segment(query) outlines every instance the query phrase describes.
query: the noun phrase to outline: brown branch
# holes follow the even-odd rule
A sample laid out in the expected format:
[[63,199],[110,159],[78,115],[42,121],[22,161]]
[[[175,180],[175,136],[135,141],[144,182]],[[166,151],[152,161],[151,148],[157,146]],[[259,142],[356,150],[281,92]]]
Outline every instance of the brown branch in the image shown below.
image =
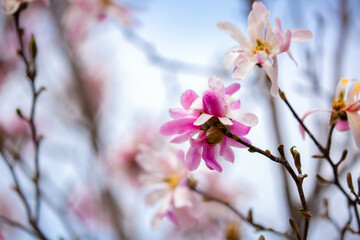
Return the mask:
[[23,225],[4,216],[0,216],[0,222],[2,222],[10,226],[21,230],[35,237],[38,237],[38,235],[33,232],[29,229]]
[[[34,159],[35,171],[33,179],[32,179],[35,185],[36,192],[35,207],[35,213],[34,218],[37,223],[39,220],[40,210],[40,206],[41,202],[40,198],[39,179],[40,181],[39,158],[39,151],[41,139],[37,134],[37,130],[34,119],[35,115],[36,104],[39,96],[44,89],[43,87],[36,91],[35,80],[37,72],[35,61],[36,53],[37,49],[29,49],[31,57],[27,59],[26,55],[24,45],[22,38],[24,31],[20,26],[20,15],[23,9],[21,6],[20,8],[14,15],[16,29],[18,40],[20,47],[18,53],[22,59],[26,67],[26,74],[28,78],[31,87],[32,95],[32,99],[30,115],[28,118],[24,117],[19,109],[20,117],[29,123],[31,130],[32,140],[34,144],[34,148],[35,154]],[[35,39],[32,38],[33,43],[36,47]]]
[[208,200],[219,203],[220,204],[226,207],[236,214],[240,219],[256,228],[257,231],[268,231],[273,233],[279,236],[285,237],[289,239],[296,239],[294,236],[290,235],[286,232],[283,233],[272,228],[265,227],[259,223],[255,223],[252,219],[247,217],[239,211],[233,206],[229,203],[222,200],[209,194],[197,189],[193,184],[188,184],[189,188],[193,191],[197,193],[202,196]]
[[307,237],[309,226],[311,213],[308,210],[307,204],[304,192],[302,186],[302,179],[300,179],[290,165],[285,157],[283,150],[283,146],[279,146],[279,151],[281,155],[281,157],[277,157],[271,154],[272,153],[268,150],[265,151],[245,141],[233,134],[229,132],[228,132],[224,135],[230,138],[231,138],[239,143],[248,147],[250,152],[256,152],[266,157],[275,162],[280,164],[285,167],[285,168],[293,179],[297,187],[298,192],[301,202],[302,205],[305,218],[305,224],[303,238],[304,240],[308,238]]

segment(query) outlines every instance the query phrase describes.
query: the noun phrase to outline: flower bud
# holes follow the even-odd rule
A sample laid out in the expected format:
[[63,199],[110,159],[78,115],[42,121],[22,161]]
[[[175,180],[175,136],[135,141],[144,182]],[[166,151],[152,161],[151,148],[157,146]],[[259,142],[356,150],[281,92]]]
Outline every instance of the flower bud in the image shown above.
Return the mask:
[[222,130],[217,127],[213,125],[213,126],[210,127],[206,132],[207,141],[209,145],[213,146],[219,143],[221,143],[225,136]]

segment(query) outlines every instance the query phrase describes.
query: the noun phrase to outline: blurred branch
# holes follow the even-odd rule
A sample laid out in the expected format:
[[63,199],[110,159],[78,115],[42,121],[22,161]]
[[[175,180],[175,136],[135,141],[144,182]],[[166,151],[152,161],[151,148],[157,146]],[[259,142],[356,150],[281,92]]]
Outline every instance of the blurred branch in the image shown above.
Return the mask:
[[286,232],[282,232],[275,230],[272,228],[265,227],[262,225],[258,223],[254,222],[251,216],[247,217],[239,211],[229,203],[222,200],[202,191],[197,189],[193,184],[188,184],[191,190],[197,193],[202,196],[208,201],[213,201],[218,203],[226,207],[236,214],[237,216],[245,222],[255,227],[256,231],[268,231],[273,233],[279,236],[285,237],[288,239],[298,239],[291,235],[290,235]]
[[19,223],[15,221],[9,219],[3,216],[0,216],[0,222],[2,222],[10,226],[21,230],[35,237],[39,237],[39,236],[26,227]]
[[18,53],[21,57],[26,67],[26,74],[31,85],[32,97],[31,109],[30,116],[27,118],[23,115],[19,109],[17,111],[19,116],[23,119],[29,123],[31,129],[32,139],[34,144],[34,148],[35,156],[34,158],[35,172],[32,180],[35,186],[36,192],[34,221],[38,222],[40,215],[40,206],[41,202],[40,195],[39,182],[40,178],[39,159],[39,152],[40,144],[42,137],[39,137],[37,133],[37,129],[34,121],[36,104],[39,96],[45,88],[41,87],[41,88],[37,90],[35,85],[35,81],[37,70],[35,62],[37,51],[36,41],[33,35],[31,39],[29,45],[29,52],[30,58],[26,57],[24,45],[22,38],[24,31],[20,26],[20,15],[24,7],[20,7],[20,8],[14,15],[14,17],[17,35],[20,46]]

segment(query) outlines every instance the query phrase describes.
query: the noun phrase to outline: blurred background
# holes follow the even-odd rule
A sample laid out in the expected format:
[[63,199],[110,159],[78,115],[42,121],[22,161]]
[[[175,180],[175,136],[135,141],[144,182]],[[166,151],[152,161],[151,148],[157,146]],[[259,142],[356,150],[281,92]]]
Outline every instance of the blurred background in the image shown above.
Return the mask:
[[[157,207],[145,205],[144,197],[149,190],[138,182],[137,177],[141,170],[134,159],[139,150],[138,146],[143,143],[156,149],[167,147],[169,140],[158,135],[158,128],[169,119],[168,108],[180,107],[180,94],[189,88],[200,94],[207,89],[208,80],[213,74],[219,77],[228,85],[236,81],[230,78],[231,70],[225,72],[222,62],[226,51],[238,43],[216,28],[218,21],[231,21],[247,36],[247,18],[253,1],[228,0],[224,1],[206,0],[188,1],[140,0],[135,1],[77,0],[52,0],[48,7],[39,1],[31,2],[21,16],[25,42],[33,32],[38,48],[36,86],[46,88],[39,98],[36,108],[35,121],[39,133],[43,138],[40,147],[40,164],[41,212],[39,225],[50,239],[170,239],[205,239],[204,230],[195,230],[190,234],[181,235],[166,218],[158,230],[152,230],[150,224]],[[300,116],[312,108],[330,109],[339,77],[360,78],[360,70],[357,58],[360,54],[360,19],[357,13],[360,2],[355,0],[313,1],[308,0],[298,1],[273,0],[263,1],[270,13],[271,23],[278,15],[282,21],[283,28],[295,29],[302,28],[310,29],[315,35],[311,42],[293,44],[290,48],[298,66],[285,54],[279,56],[279,85]],[[280,99],[270,97],[263,70],[256,68],[246,79],[239,82],[242,86],[236,96],[242,101],[242,109],[258,115],[259,123],[247,136],[253,144],[276,153],[277,146],[283,142],[288,157],[290,147],[296,146],[302,157],[303,171],[310,176],[304,180],[304,188],[313,215],[308,239],[339,239],[340,234],[336,226],[344,226],[349,216],[346,200],[336,187],[317,183],[316,172],[331,180],[332,174],[325,161],[310,157],[319,153],[310,138],[302,139],[297,122]],[[300,204],[295,185],[280,166],[259,155],[253,154],[243,149],[235,149],[235,163],[220,161],[224,169],[222,174],[211,173],[222,190],[232,193],[230,201],[244,214],[251,208],[255,219],[266,226],[289,232],[288,219],[291,215],[300,223],[298,211]],[[25,66],[15,52],[18,47],[13,17],[1,14],[0,62],[0,144],[11,159],[30,204],[34,204],[34,187],[31,181],[34,153],[29,126],[17,116],[16,109],[20,108],[24,115],[29,115],[31,104],[31,90],[25,75]],[[0,214],[26,224],[25,210],[16,193],[12,190],[13,182],[9,168],[0,160]],[[350,134],[335,131],[332,152],[335,159],[340,158],[343,148],[349,149],[349,155],[341,171],[341,183],[346,184],[346,173],[350,171],[355,179],[359,176],[359,153]],[[328,129],[329,113],[320,113],[308,118],[306,122],[320,142],[326,144]],[[256,232],[254,228],[238,220],[243,239],[258,239],[261,233],[268,239],[284,239],[268,232]],[[20,230],[0,224],[0,239],[35,239]],[[329,213],[337,222],[332,222],[322,216],[326,209],[323,200],[328,197]],[[223,239],[224,227],[219,223],[212,239]],[[200,175],[205,170],[199,170],[199,187],[211,180]],[[347,233],[344,239],[357,239],[353,234]],[[174,146],[186,150],[189,143]]]

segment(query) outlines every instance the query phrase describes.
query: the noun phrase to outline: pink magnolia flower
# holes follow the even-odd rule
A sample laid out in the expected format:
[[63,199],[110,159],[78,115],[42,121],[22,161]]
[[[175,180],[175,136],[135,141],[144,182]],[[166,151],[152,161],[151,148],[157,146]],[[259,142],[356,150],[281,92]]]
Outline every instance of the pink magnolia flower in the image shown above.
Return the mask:
[[309,41],[313,36],[311,31],[303,29],[297,29],[293,31],[286,29],[283,32],[280,19],[276,17],[275,21],[277,28],[273,28],[269,20],[270,13],[266,8],[262,2],[254,2],[248,18],[248,33],[250,41],[248,41],[238,28],[234,25],[228,22],[220,22],[217,24],[218,28],[228,34],[239,43],[239,46],[234,47],[229,50],[226,55],[223,62],[226,69],[228,69],[233,65],[235,65],[232,75],[232,78],[237,79],[244,79],[255,65],[261,66],[268,75],[272,83],[271,92],[272,96],[277,96],[278,92],[278,67],[276,55],[287,51],[292,60],[293,59],[289,49],[292,42],[298,42]]
[[87,34],[91,27],[94,23],[103,21],[107,18],[112,18],[119,21],[125,26],[132,27],[135,23],[132,16],[132,12],[130,7],[124,4],[115,1],[109,0],[70,0],[70,5],[65,14],[63,18],[63,21],[66,28],[69,40],[76,43],[84,38]]
[[[19,8],[21,4],[28,2],[32,2],[36,0],[1,0],[2,9],[3,13],[7,15],[11,15],[15,13]],[[47,7],[50,3],[49,0],[41,0]]]
[[198,196],[188,188],[187,183],[189,172],[185,167],[184,160],[184,151],[169,151],[169,153],[165,155],[161,155],[160,153],[146,147],[144,147],[142,153],[137,156],[137,160],[146,173],[140,176],[140,180],[145,184],[155,185],[159,187],[146,195],[146,204],[153,205],[162,199],[162,204],[153,218],[152,222],[152,226],[155,230],[160,224],[163,217],[168,217],[174,224],[189,227],[194,226],[196,223],[200,213],[197,206]]
[[[306,113],[302,119],[303,122],[306,117],[313,113],[321,111],[331,113],[330,124],[331,125],[335,124],[336,129],[339,131],[346,131],[350,129],[357,145],[360,149],[360,117],[359,113],[360,105],[359,93],[360,89],[360,81],[356,79],[349,79],[341,78],[337,86],[335,96],[332,103],[332,110],[315,109],[310,111]],[[305,136],[305,131],[300,125],[300,130],[303,137]]]
[[[229,131],[247,142],[248,140],[242,136],[247,135],[251,128],[257,124],[258,120],[254,114],[248,113],[240,110],[240,101],[230,96],[240,89],[240,84],[235,83],[225,88],[223,82],[218,78],[214,76],[209,79],[209,90],[199,96],[192,90],[188,90],[183,93],[180,100],[184,109],[170,109],[170,114],[175,120],[170,121],[161,126],[160,133],[165,136],[175,135],[171,142],[175,143],[179,143],[190,140],[190,147],[186,155],[186,165],[189,170],[194,170],[198,168],[201,158],[203,158],[207,167],[212,170],[223,171],[218,162],[218,155],[222,156],[226,161],[234,162],[234,153],[230,147],[246,147],[232,139],[225,136],[225,133]],[[196,139],[192,138],[197,134]]]

